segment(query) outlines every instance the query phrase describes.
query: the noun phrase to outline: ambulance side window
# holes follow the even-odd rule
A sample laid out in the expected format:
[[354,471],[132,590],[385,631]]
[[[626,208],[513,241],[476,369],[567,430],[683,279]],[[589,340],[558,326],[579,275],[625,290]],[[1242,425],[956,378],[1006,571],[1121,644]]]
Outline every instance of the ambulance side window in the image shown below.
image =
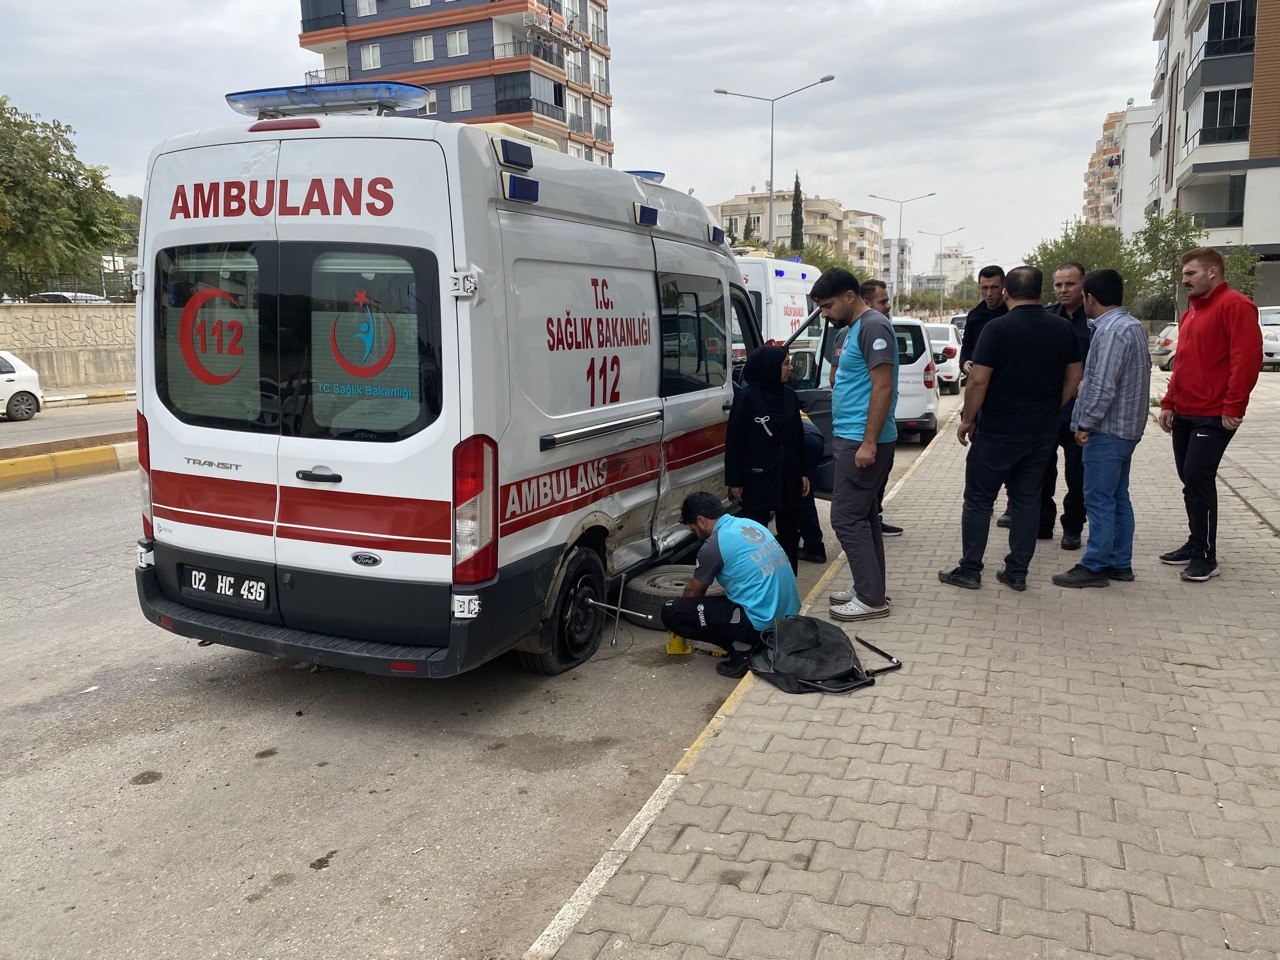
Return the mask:
[[659,275],[662,341],[662,396],[671,396],[723,386],[728,376],[730,337],[727,323],[723,284],[715,278],[664,273]]

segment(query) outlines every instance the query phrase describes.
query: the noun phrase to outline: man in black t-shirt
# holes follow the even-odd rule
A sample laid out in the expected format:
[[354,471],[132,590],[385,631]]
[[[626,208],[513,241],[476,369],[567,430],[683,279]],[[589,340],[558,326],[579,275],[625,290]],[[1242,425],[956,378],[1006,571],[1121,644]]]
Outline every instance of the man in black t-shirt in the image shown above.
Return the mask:
[[1040,490],[1045,467],[1055,448],[1060,410],[1075,393],[1084,371],[1078,341],[1068,322],[1047,312],[1040,305],[1044,276],[1036,267],[1020,266],[1009,272],[1004,285],[1009,313],[990,320],[976,348],[957,437],[963,446],[973,441],[967,460],[962,526],[962,558],[957,568],[937,573],[941,582],[970,589],[979,588],[994,501],[1001,485],[1007,485],[1012,522],[1009,535],[1009,552],[996,578],[1017,591],[1025,590],[1027,572],[1035,547],[1039,515]]

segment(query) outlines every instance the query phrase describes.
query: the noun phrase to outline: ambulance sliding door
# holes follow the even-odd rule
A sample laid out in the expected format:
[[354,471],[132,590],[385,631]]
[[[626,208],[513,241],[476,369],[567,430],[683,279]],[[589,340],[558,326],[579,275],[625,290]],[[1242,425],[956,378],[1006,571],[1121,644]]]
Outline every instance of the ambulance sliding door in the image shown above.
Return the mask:
[[680,506],[686,494],[705,490],[724,500],[727,496],[723,467],[728,408],[732,399],[732,335],[724,260],[709,250],[655,238],[662,351],[661,392],[664,414],[663,473],[653,529],[658,550],[665,549],[688,535],[687,527],[680,523]]

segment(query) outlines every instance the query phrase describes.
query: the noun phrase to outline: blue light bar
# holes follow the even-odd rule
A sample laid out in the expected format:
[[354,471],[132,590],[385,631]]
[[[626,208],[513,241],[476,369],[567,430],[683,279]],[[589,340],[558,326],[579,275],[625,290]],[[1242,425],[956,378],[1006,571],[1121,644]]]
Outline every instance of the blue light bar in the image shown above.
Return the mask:
[[380,115],[402,110],[415,110],[427,104],[429,92],[416,85],[390,81],[317,84],[259,89],[226,94],[226,102],[237,112],[259,119],[313,113],[337,113],[359,111],[376,111]]
[[534,165],[532,149],[529,144],[519,143],[504,139],[497,142],[500,164],[523,170],[530,170]]
[[786,277],[786,271],[781,269],[775,269],[775,277]]
[[716,245],[722,244],[725,238],[725,234],[723,230],[716,226],[709,226],[708,235],[710,242]]
[[636,224],[647,226],[656,226],[658,222],[658,209],[636,202],[634,206]]
[[539,198],[539,182],[533,179],[519,176],[508,172],[502,172],[502,178],[505,198],[509,200],[527,203],[537,203]]
[[641,179],[658,184],[662,183],[665,177],[665,172],[646,170],[630,170],[625,172]]

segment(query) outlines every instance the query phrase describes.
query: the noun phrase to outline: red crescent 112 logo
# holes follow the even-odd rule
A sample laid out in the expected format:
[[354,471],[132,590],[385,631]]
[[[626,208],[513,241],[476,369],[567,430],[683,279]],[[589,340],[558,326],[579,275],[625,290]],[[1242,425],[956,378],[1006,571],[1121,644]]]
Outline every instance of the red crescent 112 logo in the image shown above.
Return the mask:
[[201,382],[211,386],[220,386],[228,383],[240,373],[242,366],[227,374],[216,374],[208,369],[202,358],[212,352],[219,356],[244,356],[241,341],[244,331],[241,321],[216,319],[210,327],[205,319],[196,319],[204,305],[215,299],[228,300],[234,308],[239,306],[232,294],[217,288],[207,288],[197,292],[186,303],[181,314],[179,328],[179,344],[182,357],[190,372]]
[[[336,362],[345,373],[355,378],[371,378],[385,371],[393,358],[396,347],[395,327],[382,309],[375,315],[365,290],[357,290],[352,300],[356,310],[354,319],[344,321],[341,314],[335,316],[331,325],[330,338],[330,348]],[[349,351],[360,356],[359,362],[348,359],[339,345],[339,329],[340,321],[344,330],[354,324],[354,330],[349,337],[344,337],[341,342],[348,343],[355,340],[356,346]],[[373,353],[375,344],[380,340],[379,333],[385,328],[385,350],[379,358],[370,363],[369,358]]]

